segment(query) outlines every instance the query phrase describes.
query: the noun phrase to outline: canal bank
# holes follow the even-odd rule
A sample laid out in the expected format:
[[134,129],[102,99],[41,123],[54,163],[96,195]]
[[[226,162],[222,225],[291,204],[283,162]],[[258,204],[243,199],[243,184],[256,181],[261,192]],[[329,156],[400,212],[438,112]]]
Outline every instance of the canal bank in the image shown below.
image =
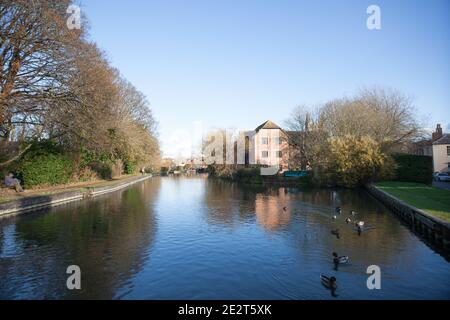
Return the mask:
[[374,197],[381,202],[408,224],[409,224],[415,233],[419,234],[429,241],[432,244],[442,249],[448,254],[450,251],[450,223],[438,217],[434,216],[423,210],[417,208],[403,201],[384,191],[372,184],[366,186],[367,191]]
[[145,176],[139,176],[117,181],[113,181],[109,184],[95,185],[77,189],[78,190],[72,190],[61,192],[55,194],[41,195],[27,196],[17,199],[5,202],[0,204],[0,219],[6,217],[32,211],[55,206],[74,201],[92,198],[101,195],[117,191],[123,189],[140,182],[150,179],[153,175],[149,175]]

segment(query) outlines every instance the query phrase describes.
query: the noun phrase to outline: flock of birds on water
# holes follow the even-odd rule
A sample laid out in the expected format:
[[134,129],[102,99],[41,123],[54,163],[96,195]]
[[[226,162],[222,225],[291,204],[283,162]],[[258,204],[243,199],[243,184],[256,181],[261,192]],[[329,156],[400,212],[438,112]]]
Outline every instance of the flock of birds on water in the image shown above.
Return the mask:
[[[358,234],[358,236],[361,236],[362,232],[375,228],[366,226],[364,221],[360,221],[356,218],[358,213],[353,210],[350,210],[350,216],[345,219],[346,224],[354,224],[355,230]],[[336,293],[337,287],[337,281],[336,277],[332,276],[327,276],[322,274],[320,277],[321,283],[326,289],[330,290],[333,297],[337,297]],[[339,265],[345,264],[349,263],[349,256],[340,256],[335,252],[333,252],[332,257],[332,261],[334,265],[334,270],[338,272]],[[335,207],[335,214],[332,215],[332,220],[337,220],[342,213],[341,207]],[[332,229],[330,233],[338,238],[339,240],[341,235],[339,229]],[[283,211],[287,211],[287,207],[283,207]]]

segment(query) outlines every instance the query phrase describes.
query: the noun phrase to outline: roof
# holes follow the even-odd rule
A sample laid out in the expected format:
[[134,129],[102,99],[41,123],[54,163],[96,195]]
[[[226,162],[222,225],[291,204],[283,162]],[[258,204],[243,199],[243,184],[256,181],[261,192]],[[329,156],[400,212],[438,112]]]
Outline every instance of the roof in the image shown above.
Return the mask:
[[256,128],[255,131],[257,132],[262,129],[280,129],[281,131],[281,128],[276,124],[270,120],[268,120]]
[[434,142],[433,145],[443,145],[450,144],[450,134],[444,134],[442,137]]

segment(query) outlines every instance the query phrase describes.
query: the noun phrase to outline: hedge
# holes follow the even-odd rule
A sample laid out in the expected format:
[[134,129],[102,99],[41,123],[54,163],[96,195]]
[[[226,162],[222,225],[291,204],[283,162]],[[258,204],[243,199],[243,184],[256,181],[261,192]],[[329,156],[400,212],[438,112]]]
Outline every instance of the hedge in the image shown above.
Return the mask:
[[60,149],[57,146],[50,142],[41,142],[34,145],[23,157],[19,159],[15,172],[26,188],[38,185],[52,185],[68,183],[72,176],[74,167],[73,162],[69,157],[62,154]]
[[396,163],[396,180],[404,182],[414,182],[427,184],[431,184],[433,177],[433,164],[432,157],[426,156],[396,154],[398,155],[392,155]]

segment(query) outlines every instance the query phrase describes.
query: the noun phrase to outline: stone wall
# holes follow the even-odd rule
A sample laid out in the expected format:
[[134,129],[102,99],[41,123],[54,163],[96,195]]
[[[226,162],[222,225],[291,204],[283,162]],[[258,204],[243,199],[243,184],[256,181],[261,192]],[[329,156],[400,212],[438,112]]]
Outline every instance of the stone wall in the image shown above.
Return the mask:
[[422,236],[438,247],[443,249],[446,253],[450,252],[450,223],[437,217],[431,215],[424,211],[414,207],[396,198],[373,185],[369,185],[365,187],[369,193],[381,202],[411,226],[414,231]]
[[145,180],[151,178],[151,176],[145,176],[143,177],[138,177],[132,180],[128,179],[112,185],[97,187],[89,187],[84,190],[62,192],[55,194],[30,197],[26,197],[0,204],[0,218],[18,214],[21,213],[33,211],[48,207],[56,206],[61,204],[84,199],[116,191]]

